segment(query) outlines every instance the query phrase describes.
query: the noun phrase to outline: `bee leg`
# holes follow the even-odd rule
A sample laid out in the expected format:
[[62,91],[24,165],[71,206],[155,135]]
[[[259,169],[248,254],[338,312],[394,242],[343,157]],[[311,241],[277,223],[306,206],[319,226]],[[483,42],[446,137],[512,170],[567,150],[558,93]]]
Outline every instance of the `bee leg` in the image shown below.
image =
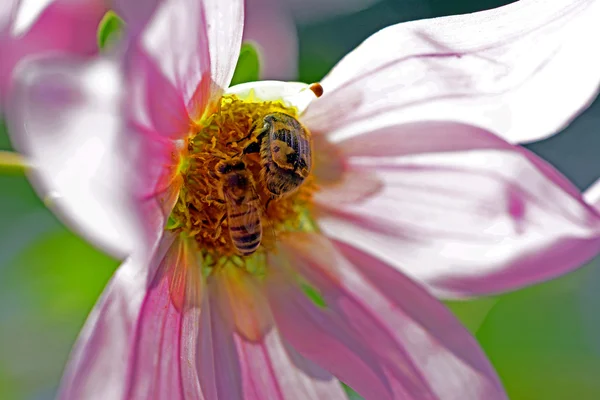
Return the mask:
[[256,138],[256,141],[253,141],[244,148],[243,152],[244,154],[255,153],[259,153],[261,149],[261,144],[263,140],[263,139],[268,132],[268,130],[262,130]]
[[[253,123],[249,130],[247,135],[243,136],[241,139],[230,142],[227,144],[230,145],[235,144],[236,147],[238,143],[246,141],[255,133],[257,122],[256,122],[254,123]],[[254,139],[252,142],[254,143]]]
[[210,196],[208,196],[204,199],[208,202],[213,202],[223,205],[227,204],[225,202],[225,201],[219,198],[217,198]]
[[265,206],[265,210],[267,211],[268,214],[268,208],[270,204],[273,199],[272,197],[269,197]]
[[244,148],[243,153],[245,154],[256,153],[260,152],[260,142],[253,142]]
[[223,215],[217,224],[215,228],[215,232],[212,237],[212,239],[216,239],[217,238],[221,235],[222,229],[222,225],[225,220],[227,217],[227,213],[223,213]]
[[255,131],[258,124],[258,121],[257,121],[253,123],[250,128],[247,135],[238,140],[232,143],[238,143],[243,141],[249,138]]

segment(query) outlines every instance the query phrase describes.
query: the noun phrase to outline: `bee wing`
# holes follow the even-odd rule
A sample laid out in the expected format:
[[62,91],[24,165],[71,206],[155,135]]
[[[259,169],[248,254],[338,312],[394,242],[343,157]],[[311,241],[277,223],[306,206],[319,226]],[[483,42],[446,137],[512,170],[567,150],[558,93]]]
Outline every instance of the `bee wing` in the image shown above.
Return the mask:
[[246,204],[247,210],[242,220],[244,225],[249,232],[254,232],[259,229],[262,229],[262,226],[258,226],[261,222],[261,214],[259,210],[259,198],[254,188],[252,188],[249,193]]
[[249,200],[238,204],[235,202],[229,202],[229,213],[232,224],[243,228],[248,233],[252,233],[257,231],[261,222],[260,215],[257,205],[257,202],[253,200]]
[[260,215],[256,207],[249,207],[245,215],[243,220],[244,226],[248,232],[255,232],[260,229],[261,229],[260,224]]

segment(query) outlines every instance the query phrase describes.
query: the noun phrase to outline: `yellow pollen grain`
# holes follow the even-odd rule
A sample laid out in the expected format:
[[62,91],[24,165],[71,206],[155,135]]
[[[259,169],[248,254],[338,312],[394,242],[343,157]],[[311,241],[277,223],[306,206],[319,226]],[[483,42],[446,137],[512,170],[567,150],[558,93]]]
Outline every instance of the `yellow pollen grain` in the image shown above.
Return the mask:
[[[244,148],[258,139],[251,133],[254,123],[260,123],[265,115],[275,112],[282,112],[297,118],[297,110],[280,102],[244,101],[233,95],[226,95],[221,100],[220,106],[216,112],[200,121],[195,121],[191,126],[186,149],[178,171],[182,175],[183,183],[178,200],[170,216],[167,229],[182,232],[195,239],[203,253],[204,260],[212,260],[212,265],[206,267],[209,271],[221,265],[231,264],[246,268],[250,273],[261,275],[266,251],[273,250],[276,238],[286,232],[306,229],[306,215],[310,215],[312,195],[316,189],[312,176],[306,179],[302,186],[295,192],[281,199],[273,199],[261,179],[260,155],[256,154],[243,154]],[[241,158],[254,178],[256,191],[260,200],[260,218],[263,229],[263,235],[260,247],[251,257],[239,257],[229,235],[226,204],[219,194],[220,180],[214,171],[218,161]]]

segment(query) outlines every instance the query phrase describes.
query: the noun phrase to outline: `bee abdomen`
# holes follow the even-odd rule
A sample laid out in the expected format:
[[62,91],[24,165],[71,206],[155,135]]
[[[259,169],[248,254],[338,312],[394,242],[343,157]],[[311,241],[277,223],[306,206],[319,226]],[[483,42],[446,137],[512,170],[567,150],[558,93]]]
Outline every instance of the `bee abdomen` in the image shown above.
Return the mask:
[[230,226],[229,230],[232,241],[236,249],[241,255],[246,256],[255,252],[260,245],[262,237],[262,228],[260,219],[257,219],[253,224],[249,225],[243,221],[241,221],[242,215],[246,215],[244,212],[243,214],[233,215],[230,218]]
[[256,232],[252,233],[242,232],[240,236],[236,236],[233,230],[231,233],[233,244],[240,254],[246,256],[251,254],[255,252],[259,247],[261,242],[262,232]]

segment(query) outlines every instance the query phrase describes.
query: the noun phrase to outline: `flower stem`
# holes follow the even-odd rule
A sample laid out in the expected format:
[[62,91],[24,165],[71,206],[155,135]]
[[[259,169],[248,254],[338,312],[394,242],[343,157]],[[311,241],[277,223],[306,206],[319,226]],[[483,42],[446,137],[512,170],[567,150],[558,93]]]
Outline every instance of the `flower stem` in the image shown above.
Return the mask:
[[27,165],[24,157],[17,153],[8,151],[0,151],[0,174],[4,175],[13,174],[22,174],[27,170]]

